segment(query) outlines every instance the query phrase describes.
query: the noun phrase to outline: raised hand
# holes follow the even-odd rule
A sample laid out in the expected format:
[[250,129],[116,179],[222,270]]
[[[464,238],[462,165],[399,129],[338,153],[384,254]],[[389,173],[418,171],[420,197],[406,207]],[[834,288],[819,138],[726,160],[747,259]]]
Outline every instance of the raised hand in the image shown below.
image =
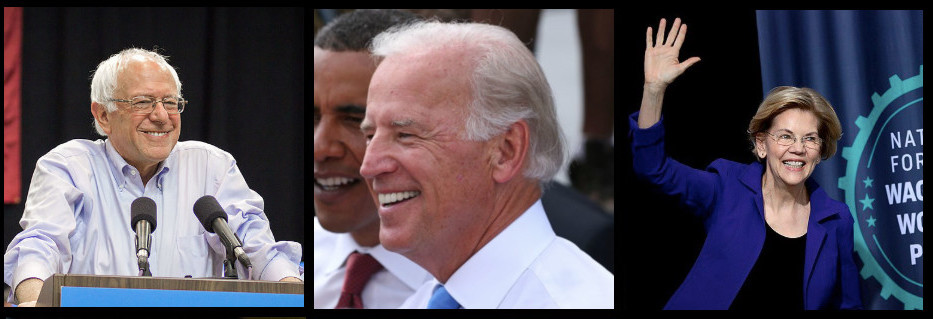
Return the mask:
[[687,29],[687,24],[682,24],[680,19],[676,18],[666,39],[664,38],[664,34],[666,26],[666,20],[662,18],[659,24],[659,28],[657,34],[657,41],[653,41],[652,36],[652,28],[648,27],[646,34],[646,45],[644,66],[645,70],[645,82],[646,86],[654,86],[661,89],[665,88],[669,84],[680,75],[688,68],[700,60],[698,57],[692,57],[682,62],[679,61],[679,52],[684,40]]
[[685,38],[687,26],[686,24],[681,25],[680,19],[676,18],[666,39],[664,37],[666,22],[664,18],[660,20],[657,36],[657,41],[652,40],[652,28],[648,27],[646,34],[646,46],[644,66],[645,70],[645,81],[642,102],[638,118],[638,126],[642,129],[651,127],[660,120],[664,93],[668,85],[688,68],[701,59],[697,57],[692,57],[682,62],[679,61],[679,52]]

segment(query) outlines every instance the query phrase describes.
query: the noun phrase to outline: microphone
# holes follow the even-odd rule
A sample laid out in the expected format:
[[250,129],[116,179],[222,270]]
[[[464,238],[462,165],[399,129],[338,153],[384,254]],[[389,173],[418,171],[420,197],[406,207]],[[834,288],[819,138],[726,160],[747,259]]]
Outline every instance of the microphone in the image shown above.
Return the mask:
[[139,266],[139,276],[151,276],[148,260],[151,242],[151,233],[156,229],[156,203],[151,199],[147,197],[140,197],[133,201],[131,205],[131,228],[136,234],[135,240],[137,253],[137,262]]
[[251,264],[248,257],[243,249],[240,241],[234,232],[233,233],[227,224],[227,215],[218,202],[213,196],[205,195],[196,201],[193,208],[195,214],[202,225],[208,232],[218,234],[221,241],[228,251],[228,258],[231,251],[242,264],[248,268],[248,277],[251,270]]

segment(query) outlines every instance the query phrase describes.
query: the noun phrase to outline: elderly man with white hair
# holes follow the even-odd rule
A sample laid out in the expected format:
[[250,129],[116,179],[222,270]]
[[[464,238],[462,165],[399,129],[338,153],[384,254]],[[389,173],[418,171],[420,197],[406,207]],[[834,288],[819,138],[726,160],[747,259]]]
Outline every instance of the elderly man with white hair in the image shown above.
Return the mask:
[[431,273],[434,279],[424,284],[401,308],[614,308],[614,276],[574,244],[554,234],[540,201],[543,183],[554,177],[564,158],[563,137],[556,120],[550,88],[541,69],[530,52],[510,30],[485,24],[422,22],[383,32],[373,40],[372,52],[380,61],[370,83],[365,119],[360,126],[368,143],[360,171],[372,193],[381,220],[380,241],[386,249],[402,254]]
[[153,231],[149,257],[151,275],[158,277],[222,277],[225,249],[218,236],[205,230],[193,213],[194,202],[204,195],[214,196],[227,214],[228,224],[241,240],[254,270],[250,273],[238,266],[239,278],[257,280],[298,281],[301,250],[299,243],[274,240],[260,195],[248,187],[231,154],[206,143],[194,141],[178,142],[181,129],[181,115],[187,104],[181,93],[181,83],[175,70],[162,55],[152,51],[132,48],[124,50],[101,62],[94,73],[91,86],[91,111],[97,132],[107,139],[94,141],[77,139],[61,144],[39,159],[31,182],[20,225],[24,228],[11,242],[4,256],[4,282],[14,289],[9,300],[24,306],[34,305],[44,280],[57,273],[136,276],[139,269],[134,242],[134,232],[130,227],[131,203],[139,197],[149,197],[156,203],[158,228]]

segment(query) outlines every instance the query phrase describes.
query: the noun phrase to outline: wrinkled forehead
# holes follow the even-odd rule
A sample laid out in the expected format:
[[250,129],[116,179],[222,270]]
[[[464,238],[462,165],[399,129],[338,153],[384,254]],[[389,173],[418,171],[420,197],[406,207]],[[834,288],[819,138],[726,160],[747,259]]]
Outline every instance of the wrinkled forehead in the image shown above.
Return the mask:
[[434,50],[387,57],[378,66],[370,84],[367,104],[370,109],[377,112],[382,108],[390,108],[401,107],[434,109],[449,108],[463,108],[470,101],[473,60],[467,51],[450,49],[444,50]]
[[159,64],[152,60],[139,57],[133,57],[131,61],[127,64],[125,69],[120,72],[117,77],[119,89],[131,90],[139,86],[153,86],[157,83],[172,90],[177,91],[176,84],[170,70],[161,67]]

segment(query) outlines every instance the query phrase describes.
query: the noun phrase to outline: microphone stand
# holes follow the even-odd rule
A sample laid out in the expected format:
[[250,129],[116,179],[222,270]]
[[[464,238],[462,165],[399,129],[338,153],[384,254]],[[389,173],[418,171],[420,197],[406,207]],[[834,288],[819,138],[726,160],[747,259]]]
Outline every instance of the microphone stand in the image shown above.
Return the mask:
[[234,280],[238,279],[238,275],[236,269],[236,259],[234,254],[228,249],[227,250],[226,257],[224,261],[224,278],[229,279],[234,279]]
[[147,276],[151,277],[152,275],[149,269],[149,267],[148,256],[146,255],[144,250],[141,250],[137,256],[138,258],[139,272],[138,276]]
[[[238,260],[236,253],[227,245],[225,251],[224,270],[224,279],[239,279],[236,264]],[[252,267],[246,267],[246,280],[251,280],[251,275]],[[238,247],[239,250],[243,248]]]
[[[147,249],[139,249],[137,253],[137,261],[139,268],[139,272],[138,276],[147,276],[151,277],[152,275],[149,269],[149,264],[148,260],[149,256],[148,252],[148,248],[151,244],[151,233],[148,237],[144,237],[138,236],[134,239],[137,243],[136,247],[140,247],[142,243],[143,247],[147,247]],[[143,221],[137,222],[137,235],[144,230],[148,233],[150,232],[148,223],[146,225]],[[139,240],[141,238],[145,241],[140,244]]]
[[[233,252],[228,248],[226,251],[226,257],[223,263],[224,265],[224,279],[239,279],[238,274],[236,268],[236,263],[238,260]],[[252,267],[247,267],[247,276],[246,280],[250,280],[251,276]]]

